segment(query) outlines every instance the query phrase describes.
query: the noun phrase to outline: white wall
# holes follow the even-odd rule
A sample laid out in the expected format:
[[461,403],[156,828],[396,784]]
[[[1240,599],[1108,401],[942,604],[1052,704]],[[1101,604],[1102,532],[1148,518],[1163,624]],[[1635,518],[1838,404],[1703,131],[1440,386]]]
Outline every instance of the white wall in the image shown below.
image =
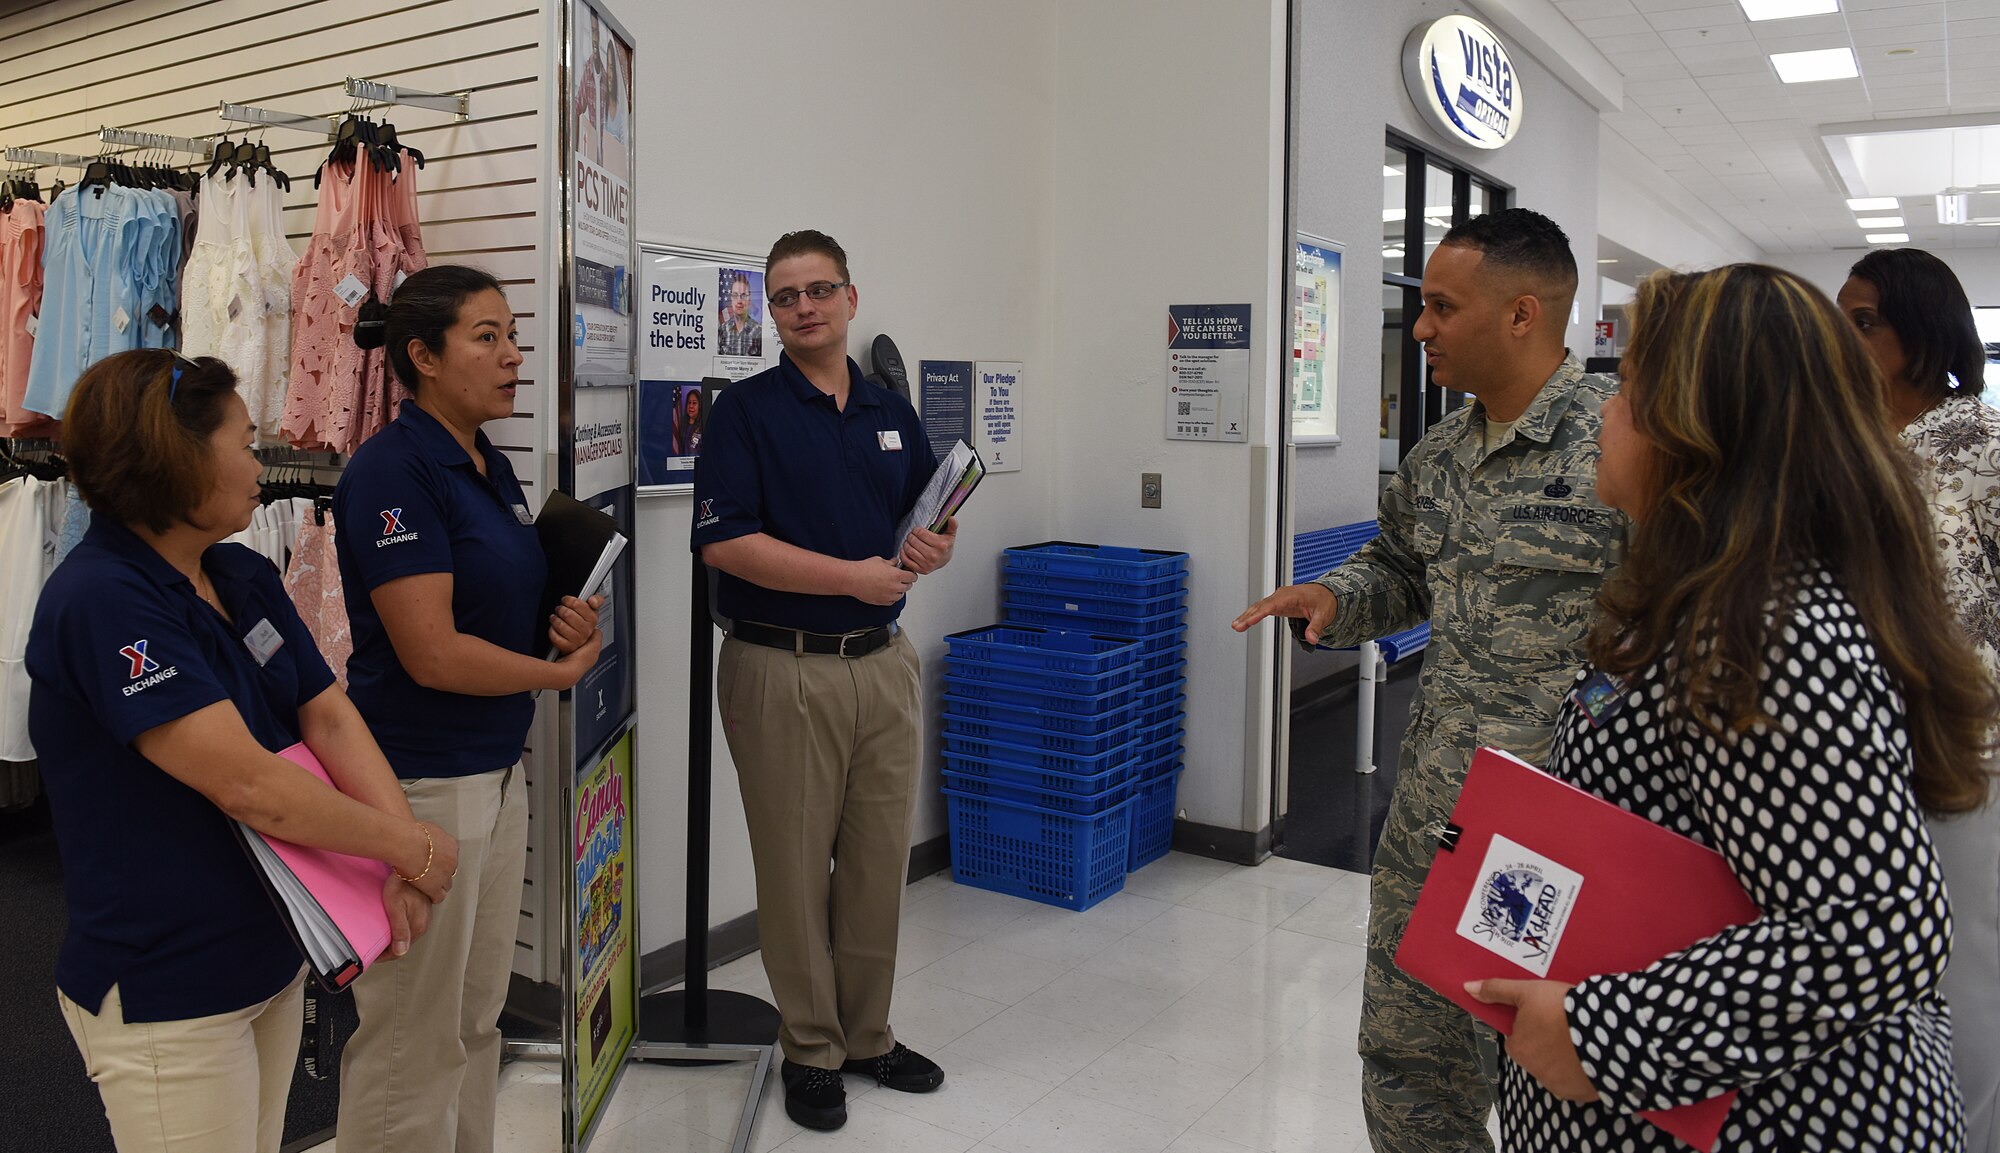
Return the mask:
[[[1273,443],[1280,385],[1271,354],[1289,324],[1280,288],[1289,266],[1282,229],[1284,36],[1282,3],[1213,4],[1203,0],[1099,0],[1062,6],[1058,24],[1054,299],[1059,371],[1050,380],[1064,411],[1054,433],[1060,462],[1054,521],[1064,539],[1181,549],[1190,553],[1187,755],[1177,803],[1188,820],[1235,830],[1267,824],[1269,627],[1240,638],[1227,623],[1275,581]],[[1250,444],[1172,442],[1165,440],[1165,327],[1169,303],[1252,303]],[[1138,508],[1139,473],[1162,472],[1162,509]]]
[[[1951,267],[1960,280],[1975,307],[2000,307],[2000,249],[1940,249],[1929,250]],[[1761,261],[1796,272],[1831,296],[1836,294],[1852,265],[1865,255],[1867,250],[1856,248],[1823,253],[1801,254],[1762,254]]]
[[1300,0],[1295,221],[1298,228],[1345,244],[1339,393],[1341,446],[1300,451],[1294,475],[1293,524],[1305,530],[1373,518],[1378,498],[1383,165],[1385,129],[1392,128],[1514,189],[1512,204],[1548,214],[1568,233],[1582,275],[1578,303],[1581,324],[1569,328],[1570,346],[1586,350],[1597,308],[1598,162],[1598,111],[1513,41],[1507,41],[1526,101],[1520,136],[1502,150],[1485,151],[1449,145],[1421,120],[1404,87],[1401,56],[1404,39],[1418,23],[1468,9],[1438,0],[1387,0],[1367,5],[1338,0]]
[[[860,300],[852,341],[860,360],[877,332],[890,333],[914,371],[921,359],[1014,359],[1026,363],[1025,470],[987,478],[963,519],[955,564],[918,583],[903,621],[924,658],[928,701],[937,702],[946,634],[998,619],[998,550],[1049,538],[1056,471],[1057,384],[1051,328],[1050,137],[1056,94],[1052,8],[1044,3],[973,6],[861,0],[830,7],[757,0],[723,5],[649,5],[613,0],[636,42],[637,215],[640,238],[762,254],[783,231],[812,226],[845,245]],[[645,498],[639,505],[640,651],[642,950],[654,950],[683,937],[685,765],[689,498]],[[715,738],[712,920],[719,924],[754,908],[753,880],[735,774],[718,724]],[[926,768],[916,841],[945,833],[936,757]]]
[[[1057,537],[1190,550],[1195,580],[1189,769],[1180,788],[1189,819],[1236,828],[1259,828],[1268,755],[1260,745],[1270,692],[1255,673],[1270,656],[1227,630],[1227,620],[1270,580],[1269,460],[1257,446],[1168,445],[1163,436],[1163,335],[1166,304],[1252,301],[1257,329],[1252,371],[1253,437],[1267,444],[1275,428],[1275,389],[1267,381],[1281,265],[1282,6],[1105,0],[1089,5],[942,6],[878,0],[814,9],[763,0],[727,6],[621,9],[638,42],[638,216],[642,238],[759,253],[788,228],[822,227],[846,245],[861,298],[854,349],[886,330],[909,359],[1017,359],[1026,363],[1025,470],[988,477],[963,520],[956,563],[919,583],[903,620],[926,659],[927,699],[935,709],[945,633],[997,620],[1000,549]],[[642,948],[652,950],[681,938],[688,498],[663,496],[640,504],[641,791]],[[715,770],[713,920],[718,924],[753,908],[752,876],[733,771],[719,737]],[[946,832],[936,761],[926,767],[916,841]],[[1136,505],[1140,470],[1166,472],[1165,508],[1142,516]]]

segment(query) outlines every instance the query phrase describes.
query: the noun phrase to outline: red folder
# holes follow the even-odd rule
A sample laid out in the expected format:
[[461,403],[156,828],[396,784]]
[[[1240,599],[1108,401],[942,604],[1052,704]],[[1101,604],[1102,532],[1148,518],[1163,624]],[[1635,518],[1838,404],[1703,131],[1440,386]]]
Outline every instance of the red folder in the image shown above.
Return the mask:
[[[319,985],[332,993],[345,989],[385,952],[392,937],[382,899],[391,866],[383,862],[295,844],[262,834],[237,821],[237,831],[289,931],[305,956]],[[277,755],[290,760],[333,788],[330,778],[314,754],[302,742],[279,751]]]
[[[1494,977],[1578,982],[1590,976],[1635,971],[1729,927],[1754,921],[1760,915],[1719,853],[1559,780],[1502,751],[1481,748],[1475,755],[1440,848],[1395,957],[1400,968],[1505,1034],[1513,1028],[1514,1008],[1477,1002],[1463,989],[1464,982]],[[1696,1149],[1712,1151],[1736,1094],[1731,1090],[1708,1100],[1639,1116]]]

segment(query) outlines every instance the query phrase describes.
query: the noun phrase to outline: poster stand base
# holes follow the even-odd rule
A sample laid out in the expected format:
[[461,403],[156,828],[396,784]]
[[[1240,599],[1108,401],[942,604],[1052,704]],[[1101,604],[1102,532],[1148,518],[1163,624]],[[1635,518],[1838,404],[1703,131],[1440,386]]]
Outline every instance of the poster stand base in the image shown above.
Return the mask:
[[[641,997],[640,1039],[634,1053],[642,1059],[680,1064],[711,1064],[745,1058],[697,1055],[703,1049],[770,1049],[775,1043],[781,1017],[775,1007],[753,995],[727,990],[714,990],[698,993],[677,989]],[[698,1015],[694,1002],[698,996],[702,1007]]]
[[628,1052],[628,1059],[692,1065],[755,1061],[731,1153],[747,1153],[755,1119],[772,1066],[779,1023],[778,1011],[765,1001],[745,993],[708,988],[710,843],[714,634],[717,628],[710,614],[709,571],[697,552],[693,557],[690,623],[686,923],[685,988],[641,990],[636,1042]]

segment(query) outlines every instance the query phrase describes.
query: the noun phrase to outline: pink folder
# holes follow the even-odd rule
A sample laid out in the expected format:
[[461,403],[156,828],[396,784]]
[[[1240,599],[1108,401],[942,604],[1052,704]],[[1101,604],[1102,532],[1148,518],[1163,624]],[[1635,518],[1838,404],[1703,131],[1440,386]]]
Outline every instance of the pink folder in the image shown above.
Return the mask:
[[[239,833],[287,925],[324,989],[337,992],[347,987],[388,949],[391,933],[382,899],[390,868],[385,862],[298,845],[259,833],[238,822]],[[312,751],[300,742],[277,753],[333,787],[329,776]]]
[[[1515,1010],[1472,1000],[1463,982],[1491,977],[1540,978],[1576,983],[1593,975],[1633,971],[1735,925],[1753,922],[1760,916],[1721,854],[1543,772],[1504,752],[1483,748],[1475,754],[1448,827],[1450,838],[1437,853],[1396,955],[1397,966],[1505,1034],[1511,1032]],[[1737,1093],[1729,1090],[1703,1101],[1638,1115],[1703,1153],[1714,1149]]]

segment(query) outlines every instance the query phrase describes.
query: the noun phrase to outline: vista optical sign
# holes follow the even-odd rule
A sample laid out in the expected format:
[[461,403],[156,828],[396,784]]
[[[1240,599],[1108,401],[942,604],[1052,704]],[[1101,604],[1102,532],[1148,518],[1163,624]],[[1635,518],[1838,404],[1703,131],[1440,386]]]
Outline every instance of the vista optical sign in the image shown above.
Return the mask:
[[1483,23],[1462,15],[1449,15],[1413,29],[1404,46],[1404,72],[1406,87],[1417,108],[1437,131],[1454,141],[1485,149],[1497,149],[1510,142],[1519,132],[1523,110],[1523,96],[1509,55],[1497,36]]

